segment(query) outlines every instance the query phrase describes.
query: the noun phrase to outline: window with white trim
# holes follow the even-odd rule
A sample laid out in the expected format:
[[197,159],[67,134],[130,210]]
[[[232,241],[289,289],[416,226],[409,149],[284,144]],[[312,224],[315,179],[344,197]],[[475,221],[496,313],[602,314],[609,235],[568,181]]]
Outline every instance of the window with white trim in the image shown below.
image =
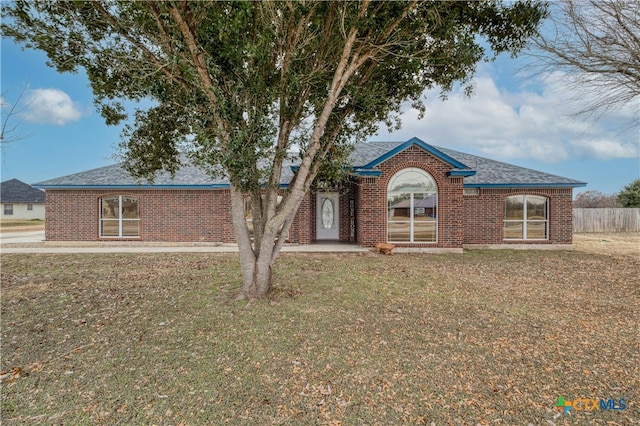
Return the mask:
[[390,179],[387,190],[387,241],[412,243],[437,242],[438,195],[436,182],[430,174],[418,168],[407,168],[398,172]]
[[505,198],[504,237],[505,240],[544,240],[548,239],[548,197],[533,195],[515,195]]
[[100,237],[111,238],[138,237],[140,236],[139,200],[134,197],[119,195],[117,196],[104,197],[100,199]]
[[4,215],[13,215],[13,204],[5,204],[3,205],[4,209]]

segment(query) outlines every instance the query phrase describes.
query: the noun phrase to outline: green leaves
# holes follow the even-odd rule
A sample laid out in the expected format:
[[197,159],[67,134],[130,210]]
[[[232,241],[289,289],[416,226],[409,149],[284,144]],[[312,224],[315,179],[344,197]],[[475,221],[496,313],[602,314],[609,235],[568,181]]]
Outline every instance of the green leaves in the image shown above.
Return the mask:
[[[2,24],[3,35],[46,52],[52,65],[62,72],[72,72],[80,68],[86,69],[99,109],[108,124],[117,124],[126,118],[125,109],[111,99],[152,100],[168,115],[162,120],[156,112],[137,116],[134,127],[128,127],[122,137],[132,139],[122,144],[129,158],[138,157],[141,174],[151,173],[156,167],[170,167],[176,142],[195,132],[204,148],[224,153],[218,158],[243,189],[255,188],[257,176],[248,173],[261,160],[277,161],[273,145],[280,131],[279,150],[291,148],[294,130],[320,116],[341,57],[357,71],[347,76],[337,108],[343,130],[334,135],[347,138],[374,132],[379,121],[391,122],[403,102],[410,101],[420,109],[422,91],[437,85],[448,91],[457,81],[469,81],[476,64],[485,53],[477,38],[484,35],[495,52],[517,52],[547,12],[543,5],[526,0],[504,6],[493,1],[471,2],[373,2],[366,7],[357,2],[266,3],[244,2],[128,2],[112,0],[91,2],[35,2],[19,1],[3,6],[3,14],[13,19]],[[356,31],[353,48],[344,50],[346,34]],[[167,126],[172,119],[179,124]]]
[[63,73],[86,69],[98,108],[108,124],[116,124],[128,118],[122,102],[131,101],[152,105],[148,110],[135,112],[135,121],[124,128],[121,145],[126,167],[133,175],[150,179],[159,170],[174,172],[181,165],[180,154],[187,146],[195,159],[213,175],[227,174],[235,191],[254,193],[264,187],[269,200],[275,198],[284,164],[291,150],[299,150],[301,165],[278,209],[271,208],[262,219],[274,231],[291,222],[306,192],[319,174],[323,180],[336,181],[349,166],[344,162],[353,143],[374,133],[381,123],[398,128],[401,109],[405,101],[424,114],[423,92],[438,85],[445,93],[457,83],[469,83],[477,63],[486,56],[483,38],[497,54],[506,50],[516,54],[546,14],[543,4],[531,0],[517,1],[506,6],[498,1],[378,1],[374,2],[338,1],[281,2],[197,1],[167,2],[106,0],[98,1],[20,1],[2,6],[3,15],[11,18],[2,23],[2,33],[23,44],[46,52],[51,64]]
[[178,143],[184,141],[189,129],[189,125],[183,114],[168,105],[160,105],[145,111],[137,111],[134,125],[126,125],[123,132],[123,140],[120,145],[124,148],[124,168],[134,176],[152,181],[157,170],[165,170],[174,174],[180,165],[180,157],[178,149]]
[[635,208],[640,208],[640,179],[637,179],[630,184],[625,186],[621,192],[617,196],[618,201],[622,207]]

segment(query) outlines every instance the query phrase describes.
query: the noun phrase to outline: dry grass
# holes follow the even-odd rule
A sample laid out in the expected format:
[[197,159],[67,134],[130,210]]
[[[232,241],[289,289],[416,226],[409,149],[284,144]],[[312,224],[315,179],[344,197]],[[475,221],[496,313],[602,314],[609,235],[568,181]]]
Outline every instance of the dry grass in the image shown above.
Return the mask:
[[[270,299],[257,302],[248,310],[242,304],[223,302],[240,283],[237,255],[199,254],[2,255],[2,424],[190,424],[338,424],[353,425],[422,424],[502,424],[506,425],[637,424],[640,381],[638,345],[639,259],[571,252],[487,250],[455,255],[282,255],[276,266],[277,287]],[[626,399],[626,411],[575,411],[563,416],[553,407],[557,397]]]
[[605,254],[615,256],[631,256],[636,258],[640,258],[640,233],[636,232],[629,232],[627,233],[580,233],[574,234],[574,250],[588,253],[601,254]]

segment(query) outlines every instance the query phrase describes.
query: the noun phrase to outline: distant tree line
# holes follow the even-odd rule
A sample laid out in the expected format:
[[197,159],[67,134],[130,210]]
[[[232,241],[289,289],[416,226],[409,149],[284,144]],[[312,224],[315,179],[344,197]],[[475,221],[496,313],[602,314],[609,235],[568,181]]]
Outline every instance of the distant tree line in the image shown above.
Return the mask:
[[586,191],[577,195],[573,203],[573,208],[640,208],[640,179],[636,179],[635,181],[625,186],[618,194],[605,194],[600,191],[594,190]]
[[621,207],[618,203],[617,196],[616,194],[606,194],[600,191],[594,190],[588,190],[577,195],[573,202],[573,208],[612,208]]

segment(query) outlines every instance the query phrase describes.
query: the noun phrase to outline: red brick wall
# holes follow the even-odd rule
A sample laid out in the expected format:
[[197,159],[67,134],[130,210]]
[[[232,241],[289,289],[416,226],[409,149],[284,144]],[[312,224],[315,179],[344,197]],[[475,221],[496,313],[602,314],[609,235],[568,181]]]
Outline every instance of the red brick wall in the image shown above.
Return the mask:
[[[128,238],[135,241],[180,242],[230,242],[235,240],[230,215],[230,200],[229,191],[222,190],[142,190],[46,190],[46,239],[54,241],[67,241],[71,240],[84,241],[103,240],[99,236],[99,199],[106,196],[125,195],[138,198],[140,218],[140,238]],[[104,240],[113,240],[113,238],[104,238]]]
[[[413,167],[419,168],[431,174],[438,186],[438,239],[436,243],[405,244],[393,243],[397,246],[449,248],[459,248],[466,244],[572,244],[572,188],[530,189],[479,189],[479,195],[463,195],[463,178],[447,177],[450,166],[417,147],[411,147],[379,165],[381,176],[377,178],[361,178],[357,189],[358,227],[358,242],[364,246],[373,246],[379,242],[386,242],[386,202],[388,182],[393,175],[404,168]],[[504,200],[508,196],[517,194],[541,195],[549,198],[549,239],[544,241],[528,240],[503,240]]]
[[[230,194],[228,190],[108,190],[50,190],[46,190],[46,222],[45,239],[51,241],[76,241],[121,240],[160,242],[216,242],[233,243],[235,239],[230,211]],[[100,197],[125,195],[138,198],[140,217],[140,238],[99,238]],[[310,243],[309,219],[309,195],[307,195],[290,230],[290,242]]]
[[[522,188],[489,189],[481,188],[478,195],[470,195],[464,196],[464,240],[465,244],[572,244],[572,188],[556,188],[544,189],[534,188],[528,189]],[[548,198],[549,208],[549,239],[544,241],[536,240],[503,240],[504,205],[506,197],[521,194],[544,196]]]
[[309,191],[305,196],[297,211],[295,219],[290,228],[289,235],[289,242],[295,242],[301,244],[310,244],[312,240],[313,231],[312,227],[315,216],[312,209],[312,199],[311,194]]
[[[340,241],[351,241],[350,203],[352,199],[356,212],[355,223],[356,239],[360,245],[369,247],[386,240],[387,186],[390,178],[398,171],[408,167],[420,168],[431,174],[438,186],[438,243],[405,244],[412,247],[458,248],[465,244],[570,244],[572,240],[572,189],[479,189],[479,195],[463,195],[463,178],[446,176],[450,167],[433,156],[416,147],[412,147],[380,164],[381,177],[364,177],[340,191]],[[115,239],[99,237],[99,199],[104,196],[125,195],[136,197],[140,200],[140,238],[129,238],[134,241],[167,242],[218,242],[233,243],[235,239],[230,214],[230,196],[228,190],[70,190],[50,190],[46,190],[46,239],[50,241],[91,241]],[[542,195],[549,198],[549,241],[523,241],[503,240],[504,198],[516,194]],[[310,192],[305,196],[289,232],[289,242],[308,244],[315,240],[316,196]]]
[[414,146],[394,156],[380,165],[381,176],[377,178],[362,178],[359,183],[358,190],[358,242],[364,246],[373,246],[377,243],[386,242],[387,216],[387,188],[390,178],[400,170],[411,167],[419,168],[429,173],[434,179],[438,187],[438,234],[437,243],[421,243],[411,244],[393,243],[397,246],[451,248],[458,248],[462,247],[464,235],[464,208],[462,194],[463,179],[459,177],[448,177],[446,173],[452,170],[450,166],[423,150]]

